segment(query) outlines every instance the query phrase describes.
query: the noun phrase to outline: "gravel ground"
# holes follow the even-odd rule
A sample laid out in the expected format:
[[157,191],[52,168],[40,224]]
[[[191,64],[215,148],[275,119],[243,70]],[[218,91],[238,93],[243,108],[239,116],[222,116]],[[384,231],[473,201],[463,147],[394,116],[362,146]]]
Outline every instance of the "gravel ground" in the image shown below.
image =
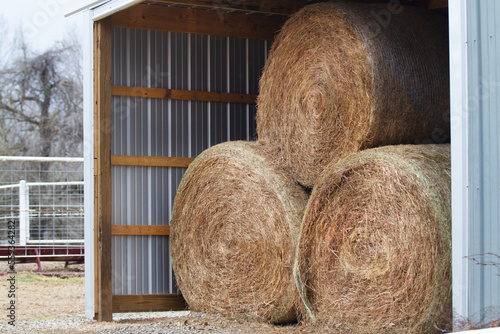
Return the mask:
[[[282,326],[276,326],[239,320],[230,320],[217,315],[186,311],[164,312],[119,313],[113,314],[113,322],[100,322],[84,317],[84,287],[83,264],[71,265],[66,268],[62,262],[42,262],[43,272],[53,276],[46,276],[38,274],[36,264],[16,264],[16,317],[15,326],[8,325],[7,309],[10,298],[7,297],[9,288],[8,275],[0,276],[0,333],[172,333],[176,334],[193,333],[261,333],[280,334],[311,333],[303,326],[296,325]],[[8,268],[5,262],[0,262],[0,272],[6,272]]]
[[[52,276],[38,275],[36,264],[16,264],[16,289],[16,321],[14,326],[8,325],[7,309],[9,301],[7,275],[0,276],[0,333],[171,333],[175,334],[198,333],[212,333],[223,334],[238,333],[245,334],[249,333],[264,334],[287,334],[322,333],[323,331],[302,324],[282,326],[227,319],[217,315],[187,311],[163,312],[117,313],[113,314],[113,322],[100,322],[84,317],[84,281],[83,264],[70,265],[66,268],[62,262],[48,262],[42,264],[44,272]],[[0,272],[7,272],[6,262],[0,262]],[[495,328],[483,333],[500,332],[500,328]],[[499,321],[495,320],[490,326],[500,326]],[[493,318],[498,319],[500,308]],[[464,323],[462,327],[475,328]]]
[[0,333],[18,333],[170,333],[177,334],[200,333],[219,333],[223,334],[236,333],[256,333],[260,334],[269,333],[309,333],[301,325],[279,326],[226,319],[219,316],[187,311],[178,311],[174,312],[160,312],[113,314],[113,322],[99,322],[83,317],[75,317],[20,321],[14,326],[8,325],[6,321],[0,324]]

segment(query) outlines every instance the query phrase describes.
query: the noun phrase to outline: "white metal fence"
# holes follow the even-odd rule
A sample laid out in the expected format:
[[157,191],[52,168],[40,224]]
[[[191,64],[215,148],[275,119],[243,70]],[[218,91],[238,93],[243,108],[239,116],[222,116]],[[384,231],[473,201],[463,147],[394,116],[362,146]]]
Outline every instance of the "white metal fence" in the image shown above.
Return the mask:
[[0,157],[0,245],[7,244],[8,226],[9,222],[14,222],[16,234],[16,245],[22,246],[37,245],[51,245],[58,246],[84,244],[84,229],[83,198],[84,194],[83,177],[83,158],[44,158],[22,157]]
[[[68,243],[83,243],[83,181],[63,182],[28,182],[22,180],[17,184],[0,186],[0,193],[5,190],[12,195],[16,188],[18,192],[18,203],[2,205],[3,209],[2,223],[10,221],[18,222],[19,233],[17,243],[22,246],[29,244]],[[34,195],[37,196],[37,201],[33,202],[29,198]]]

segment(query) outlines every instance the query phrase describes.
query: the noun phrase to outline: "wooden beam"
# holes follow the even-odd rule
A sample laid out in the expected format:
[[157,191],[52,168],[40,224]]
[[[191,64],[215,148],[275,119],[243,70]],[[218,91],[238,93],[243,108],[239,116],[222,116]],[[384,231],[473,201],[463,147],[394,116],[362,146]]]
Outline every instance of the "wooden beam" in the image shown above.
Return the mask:
[[[94,308],[95,320],[99,312],[99,307],[100,303],[99,298],[99,284],[100,272],[98,264],[99,263],[98,248],[99,250],[98,239],[99,203],[99,157],[99,148],[98,144],[99,140],[98,131],[99,117],[98,119],[97,98],[97,78],[95,75],[94,80],[94,117],[93,121],[94,125],[94,189],[94,231],[93,235],[94,239]],[[97,28],[97,24],[94,24],[93,39],[93,65],[95,69],[98,69],[97,53],[98,47]]]
[[448,0],[428,0],[427,5],[427,9],[431,9],[446,8],[448,7]]
[[111,22],[109,18],[95,22],[94,31],[94,74],[95,122],[94,126],[95,136],[96,161],[97,168],[96,201],[95,206],[97,211],[95,215],[96,246],[94,250],[96,254],[96,273],[97,287],[95,300],[98,306],[97,321],[112,321],[111,256]]
[[133,156],[115,155],[111,155],[111,165],[116,166],[133,166],[156,167],[188,167],[190,163],[194,160],[194,158],[174,157],[167,157],[145,156]]
[[249,94],[227,93],[216,92],[196,91],[169,89],[153,88],[139,87],[117,86],[112,86],[112,95],[116,96],[137,97],[152,98],[197,101],[218,102],[237,103],[252,104],[256,104],[257,96],[256,94]]
[[158,3],[187,5],[198,8],[217,9],[227,10],[237,12],[248,13],[289,15],[294,13],[307,4],[305,1],[295,0],[266,1],[258,0],[231,1],[215,0],[154,0]]
[[226,12],[163,6],[159,5],[153,5],[139,4],[112,15],[111,19],[112,26],[175,32],[180,32],[232,37],[267,40],[273,40],[276,33],[277,33],[286,19],[283,17],[277,17],[250,15]]
[[170,235],[170,226],[164,225],[158,225],[160,226],[154,225],[112,225],[111,234],[114,235],[161,235],[166,236]]
[[128,312],[151,311],[185,310],[187,308],[187,304],[181,294],[149,294],[145,295],[112,295],[113,303],[113,312]]

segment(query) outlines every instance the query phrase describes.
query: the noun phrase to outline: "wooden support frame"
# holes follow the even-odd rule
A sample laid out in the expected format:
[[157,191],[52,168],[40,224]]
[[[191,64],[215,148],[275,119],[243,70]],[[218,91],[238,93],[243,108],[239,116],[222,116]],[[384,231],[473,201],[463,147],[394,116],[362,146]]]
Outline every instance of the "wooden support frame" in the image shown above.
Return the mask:
[[242,94],[218,92],[197,91],[170,89],[138,87],[116,86],[112,86],[112,96],[138,97],[149,98],[169,99],[195,101],[218,102],[253,104],[257,103],[257,94]]
[[[181,294],[147,294],[143,295],[112,295],[112,312],[129,312],[152,311],[177,310],[182,310],[187,308],[187,303]],[[150,225],[111,225],[111,234],[119,236],[147,236],[151,235],[162,236],[166,236],[170,235],[170,226],[166,225],[158,225],[154,226]]]
[[94,112],[95,118],[94,128],[95,142],[95,207],[94,220],[95,264],[95,295],[96,315],[97,321],[112,321],[111,257],[111,21],[108,17],[94,23],[94,88],[95,108]]
[[118,27],[158,30],[165,31],[191,33],[254,39],[269,40],[273,40],[275,35],[279,30],[286,19],[286,17],[248,15],[237,13],[213,11],[156,5],[139,4],[112,15],[112,25]]
[[113,236],[138,236],[170,236],[170,226],[128,225],[112,225],[111,172],[113,166],[172,167],[187,168],[194,159],[182,157],[163,157],[111,155],[112,96],[122,96],[165,99],[230,103],[256,104],[257,96],[253,94],[248,94],[137,87],[112,86],[111,81],[112,57],[112,27],[119,27],[188,33],[205,34],[217,36],[269,40],[273,40],[276,32],[280,29],[286,18],[281,16],[245,15],[245,14],[187,8],[139,4],[119,12],[94,23],[94,195],[94,225],[95,313],[97,321],[112,321],[112,312],[177,310],[186,308],[186,303],[181,294],[112,295],[111,248]]
[[115,155],[111,155],[111,165],[116,166],[132,166],[155,167],[188,167],[190,163],[194,160],[194,158],[172,157],[141,156],[133,156]]
[[112,225],[111,234],[114,235],[161,235],[166,236],[170,235],[170,226],[166,225]]
[[112,235],[163,235],[168,236],[170,232],[170,226],[111,225],[111,166],[147,166],[170,167],[187,167],[192,162],[193,158],[171,157],[152,157],[111,155],[111,129],[112,123],[111,112],[113,89],[111,83],[111,18],[107,18],[94,23],[94,114],[94,190],[94,241],[95,291],[94,297],[96,320],[101,321],[112,321],[112,313],[123,311],[138,311],[182,309],[186,309],[186,303],[181,294],[127,295],[112,295],[111,250]]
[[113,295],[113,312],[148,311],[175,310],[182,310],[187,308],[186,302],[181,294],[152,294],[148,295]]

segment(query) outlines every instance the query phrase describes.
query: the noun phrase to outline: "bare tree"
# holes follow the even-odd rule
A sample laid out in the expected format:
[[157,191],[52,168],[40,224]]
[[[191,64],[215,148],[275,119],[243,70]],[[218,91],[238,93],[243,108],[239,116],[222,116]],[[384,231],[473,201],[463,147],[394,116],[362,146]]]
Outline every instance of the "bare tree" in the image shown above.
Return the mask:
[[[73,41],[60,42],[44,52],[34,52],[26,45],[21,34],[18,38],[19,46],[6,57],[0,60],[0,155],[23,156],[39,156],[44,157],[55,156],[83,156],[83,106],[81,60],[81,51],[79,45]],[[81,165],[77,164],[66,164],[42,162],[24,163],[1,163],[0,183],[15,183],[22,179],[29,181],[82,181]],[[59,233],[64,233],[62,226],[70,226],[69,231],[78,231],[82,221],[60,218],[47,218],[40,213],[40,217],[31,221],[30,228],[31,236],[36,239],[51,238],[55,237],[64,239],[68,237]],[[42,202],[41,196],[48,197],[53,205],[66,204],[68,200],[60,191],[49,189],[39,196],[32,198],[30,202],[35,207]],[[9,201],[9,194],[0,195],[0,202]]]
[[[81,156],[83,148],[83,132],[82,77],[80,67],[81,51],[78,45],[65,42],[57,45],[44,52],[38,53],[31,52],[25,43],[21,43],[17,57],[0,71],[0,139],[1,143],[0,154],[5,155],[29,155],[46,157],[53,156]],[[41,169],[47,171],[51,166],[47,163],[43,163]]]

